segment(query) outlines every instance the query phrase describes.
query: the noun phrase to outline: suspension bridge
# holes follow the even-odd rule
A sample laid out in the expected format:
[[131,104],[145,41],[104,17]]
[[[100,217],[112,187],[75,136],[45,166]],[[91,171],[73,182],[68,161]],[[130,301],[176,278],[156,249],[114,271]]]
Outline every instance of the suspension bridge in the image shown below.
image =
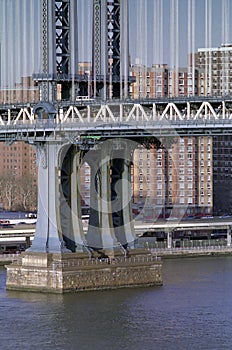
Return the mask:
[[[15,103],[0,105],[0,140],[10,144],[16,141],[24,141],[34,145],[37,154],[38,174],[38,217],[32,246],[21,256],[17,263],[7,266],[7,289],[50,291],[56,292],[162,284],[161,264],[149,250],[137,250],[134,245],[135,233],[132,215],[131,194],[131,165],[133,153],[139,143],[158,148],[162,145],[169,147],[175,137],[190,136],[231,134],[232,118],[231,97],[180,97],[174,98],[135,100],[129,98],[129,88],[134,79],[129,74],[128,5],[127,0],[95,0],[92,4],[93,23],[92,60],[91,74],[78,75],[78,57],[77,2],[73,0],[41,0],[41,70],[33,76],[39,88],[40,101],[33,103],[29,101],[25,105]],[[80,166],[84,160],[91,167],[90,202],[90,214],[88,230],[84,233],[81,217],[80,184]],[[99,259],[103,264],[89,264],[90,259]],[[121,256],[128,258],[117,260]]]

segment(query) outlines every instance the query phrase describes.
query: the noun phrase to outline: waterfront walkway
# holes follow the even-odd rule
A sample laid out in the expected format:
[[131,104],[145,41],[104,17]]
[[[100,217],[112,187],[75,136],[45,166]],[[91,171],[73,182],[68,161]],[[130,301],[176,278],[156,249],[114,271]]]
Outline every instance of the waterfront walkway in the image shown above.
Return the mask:
[[6,264],[9,264],[17,260],[20,254],[18,253],[14,254],[0,254],[0,266],[2,266]]
[[220,245],[222,246],[205,246],[191,247],[185,248],[187,247],[171,248],[151,248],[152,253],[157,255],[157,257],[166,258],[182,257],[213,256],[231,255],[232,257],[232,247],[230,246],[224,246]]
[[[221,246],[215,246],[198,246],[194,247],[164,248],[150,248],[151,252],[159,258],[164,258],[187,257],[210,256],[219,256],[232,255],[232,246]],[[17,260],[20,254],[0,254],[0,265],[9,264]],[[101,262],[96,259],[96,263],[101,264]],[[128,258],[124,258],[125,261]],[[93,262],[92,260],[91,264],[92,266]]]

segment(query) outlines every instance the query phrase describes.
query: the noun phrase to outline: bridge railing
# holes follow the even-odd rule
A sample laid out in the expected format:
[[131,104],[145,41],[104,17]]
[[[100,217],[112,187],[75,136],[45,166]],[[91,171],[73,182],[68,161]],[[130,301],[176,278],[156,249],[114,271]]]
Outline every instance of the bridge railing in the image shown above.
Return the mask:
[[[181,100],[176,101],[168,100],[167,102],[160,100],[163,103],[162,108],[156,102],[156,100],[132,101],[119,100],[105,101],[81,101],[73,103],[68,101],[64,104],[60,104],[53,108],[54,113],[46,116],[46,112],[39,116],[35,115],[33,105],[0,107],[0,125],[4,130],[7,126],[22,125],[28,125],[28,127],[54,127],[57,125],[71,123],[79,124],[100,123],[125,123],[144,122],[151,123],[157,121],[168,125],[169,122],[177,127],[186,123],[187,125],[212,124],[222,124],[227,123],[231,124],[232,118],[232,110],[229,103],[227,108],[223,99],[219,100],[216,108],[213,99],[209,100],[206,98],[199,101],[199,105],[195,106],[195,98],[190,101],[185,99],[184,106]],[[43,106],[42,101],[39,106]]]
[[206,254],[219,253],[217,254],[224,253],[232,254],[232,247],[230,246],[210,246],[208,247],[203,247],[183,248],[177,248],[171,247],[173,248],[151,248],[151,253],[156,254],[160,257],[162,257],[162,255],[170,255],[175,254],[179,255],[190,254]]
[[20,254],[20,252],[16,253],[7,253],[3,254],[5,253],[0,254],[0,261],[6,261],[11,260],[9,261],[17,260],[19,258]]
[[[211,249],[222,249],[226,248],[227,250],[227,240],[225,239],[210,239],[208,240],[173,240],[171,249],[175,249],[179,250],[184,249],[198,250],[200,249],[204,250]],[[160,250],[165,250],[169,249],[167,246],[167,241],[147,241],[138,239],[136,243],[136,247],[139,248],[155,249]],[[178,242],[178,247],[177,245]],[[232,250],[232,245],[231,248]]]
[[152,264],[160,263],[160,258],[155,255],[151,254],[143,254],[145,255],[140,255],[128,257],[122,257],[108,258],[100,259],[96,258],[86,259],[78,259],[72,260],[72,259],[65,261],[60,262],[58,261],[53,263],[57,267],[62,268],[79,267],[99,266],[106,265],[106,266],[110,264],[111,265],[115,264],[120,265],[140,265],[149,263]]

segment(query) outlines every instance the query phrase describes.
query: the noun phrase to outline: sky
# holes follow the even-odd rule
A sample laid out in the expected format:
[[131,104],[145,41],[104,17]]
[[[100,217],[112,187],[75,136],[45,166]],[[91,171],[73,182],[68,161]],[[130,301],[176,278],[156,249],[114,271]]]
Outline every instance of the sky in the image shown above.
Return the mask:
[[[130,53],[133,64],[136,58],[146,65],[151,65],[154,63],[160,63],[175,64],[174,56],[178,56],[178,66],[187,66],[187,54],[194,51],[196,52],[199,47],[218,47],[223,43],[228,43],[232,42],[231,34],[232,32],[232,0],[128,0],[129,13]],[[91,0],[78,0],[81,6],[79,14],[79,23],[83,29],[78,40],[82,47],[83,58],[88,57],[88,48],[91,41],[91,31],[88,30],[89,26],[88,21],[86,21],[86,7],[91,12]],[[87,37],[82,36],[82,32],[88,32]],[[190,22],[191,28],[188,28]]]
[[[172,66],[187,67],[187,54],[194,51],[201,47],[217,47],[224,43],[232,42],[232,23],[231,19],[232,5],[232,0],[128,0],[129,8],[129,35],[131,63],[139,62],[150,67],[154,63],[166,63]],[[1,86],[9,86],[10,82],[17,80],[22,76],[29,75],[40,70],[40,0],[0,0],[0,27],[1,61]],[[78,37],[79,53],[79,61],[86,61],[91,60],[91,50],[92,34],[91,30],[92,20],[92,0],[77,0],[78,6],[78,23],[79,33]]]
[[[218,47],[224,42],[232,42],[231,34],[232,32],[231,22],[232,0],[133,0],[129,0],[130,18],[130,51],[133,58],[140,56],[145,64],[151,65],[153,63],[166,63],[170,65],[173,61],[173,57],[178,51],[178,56],[179,66],[187,66],[187,56],[188,52],[196,51],[200,47]],[[190,22],[193,34],[189,39],[188,26]],[[188,41],[191,43],[188,49]],[[191,11],[188,16],[189,7]],[[226,14],[223,18],[224,11]],[[142,49],[146,46],[146,50]]]

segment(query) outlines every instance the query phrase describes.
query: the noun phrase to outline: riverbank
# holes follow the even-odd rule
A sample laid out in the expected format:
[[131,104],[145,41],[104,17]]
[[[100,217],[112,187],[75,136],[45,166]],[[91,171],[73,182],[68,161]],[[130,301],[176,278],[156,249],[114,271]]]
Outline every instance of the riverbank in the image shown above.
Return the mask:
[[[160,257],[164,259],[177,258],[185,258],[200,257],[225,256],[232,255],[232,245],[231,247],[223,246],[213,246],[209,247],[205,247],[183,248],[152,248],[150,249],[152,253],[157,255],[157,257]],[[17,260],[20,255],[21,254],[0,254],[0,266],[3,266],[11,263]]]
[[19,259],[20,254],[0,254],[0,266],[4,266],[5,265],[10,264],[15,261],[17,261],[18,257]]
[[159,257],[166,259],[169,258],[184,258],[201,257],[205,257],[210,256],[208,257],[217,256],[223,256],[232,255],[232,247],[222,246],[212,246],[210,247],[205,247],[183,248],[166,248],[162,249],[156,248],[151,249],[151,252]]

